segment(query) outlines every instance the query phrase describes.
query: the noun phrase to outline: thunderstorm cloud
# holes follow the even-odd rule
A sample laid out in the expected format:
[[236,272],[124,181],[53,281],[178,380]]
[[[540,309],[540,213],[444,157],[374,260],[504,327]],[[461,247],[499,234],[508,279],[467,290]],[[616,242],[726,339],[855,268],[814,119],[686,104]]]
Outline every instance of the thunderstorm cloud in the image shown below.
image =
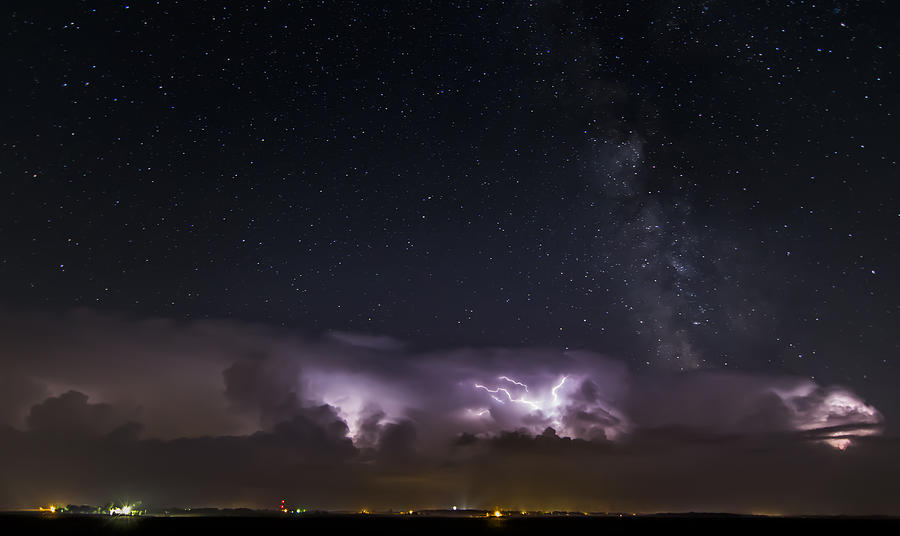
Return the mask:
[[[844,386],[818,384],[809,378],[704,370],[681,373],[640,373],[613,358],[592,352],[531,348],[455,348],[421,351],[389,337],[334,331],[318,337],[291,334],[258,326],[222,321],[178,322],[121,318],[80,309],[63,315],[1,313],[0,390],[0,507],[19,507],[50,501],[87,503],[128,496],[157,504],[270,506],[282,496],[319,508],[492,507],[659,511],[693,508],[794,513],[837,511],[849,513],[894,512],[900,473],[882,413]],[[863,476],[868,479],[865,494],[846,492]]]

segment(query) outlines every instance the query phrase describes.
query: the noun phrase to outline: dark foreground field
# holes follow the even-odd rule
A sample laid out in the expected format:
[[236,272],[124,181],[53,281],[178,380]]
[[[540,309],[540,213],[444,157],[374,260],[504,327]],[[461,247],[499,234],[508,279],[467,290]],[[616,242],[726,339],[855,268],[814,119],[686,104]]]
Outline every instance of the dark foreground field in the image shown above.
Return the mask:
[[105,534],[128,535],[159,534],[169,535],[230,534],[419,534],[434,536],[445,534],[462,534],[466,536],[481,534],[671,534],[751,534],[763,536],[790,532],[794,534],[900,534],[900,519],[824,518],[778,518],[725,516],[603,517],[465,518],[364,516],[258,517],[112,517],[21,513],[0,515],[0,534]]

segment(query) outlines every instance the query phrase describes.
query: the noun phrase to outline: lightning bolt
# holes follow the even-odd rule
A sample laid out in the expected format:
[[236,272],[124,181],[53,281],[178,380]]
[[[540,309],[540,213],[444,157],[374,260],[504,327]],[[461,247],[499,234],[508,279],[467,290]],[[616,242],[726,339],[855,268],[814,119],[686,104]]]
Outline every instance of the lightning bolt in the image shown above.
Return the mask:
[[511,402],[521,403],[527,405],[536,410],[541,408],[538,404],[532,401],[525,399],[524,396],[515,399],[506,388],[500,387],[493,389],[487,387],[479,384],[475,384],[475,389],[481,389],[492,394],[492,398],[502,403],[502,401],[495,395],[501,392],[506,395],[507,399]]
[[475,384],[475,388],[484,390],[489,393],[497,393],[501,391],[503,391],[507,393],[508,396],[508,392],[506,389],[498,387],[498,388],[492,390],[484,386],[479,384]]
[[470,414],[472,414],[479,417],[485,415],[483,414],[489,413],[490,410],[485,408],[485,409],[476,410],[470,409],[468,410]]
[[528,386],[525,384],[512,379],[506,376],[500,376],[498,379],[506,381],[519,386],[523,387],[526,392],[528,392]]
[[558,402],[558,397],[557,392],[563,385],[567,379],[567,376],[563,376],[557,385],[554,386],[551,391],[553,398],[555,402]]

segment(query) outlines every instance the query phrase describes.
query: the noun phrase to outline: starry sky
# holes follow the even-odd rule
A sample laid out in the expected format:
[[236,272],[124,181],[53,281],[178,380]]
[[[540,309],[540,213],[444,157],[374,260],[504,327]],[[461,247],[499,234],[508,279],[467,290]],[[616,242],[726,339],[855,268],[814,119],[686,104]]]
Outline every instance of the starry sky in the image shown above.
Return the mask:
[[[387,471],[401,471],[389,452],[438,452],[442,439],[423,422],[450,407],[395,384],[408,373],[439,392],[439,377],[469,381],[483,365],[482,390],[446,396],[494,420],[452,441],[484,443],[478,463],[461,454],[454,463],[478,468],[506,450],[554,459],[557,440],[577,438],[580,450],[627,448],[596,443],[625,437],[629,446],[683,441],[684,434],[639,439],[672,426],[732,435],[743,408],[719,416],[692,409],[674,421],[663,408],[680,400],[687,408],[772,391],[790,408],[790,429],[809,437],[811,423],[861,427],[873,450],[895,448],[900,306],[900,192],[897,158],[900,53],[891,1],[675,2],[105,2],[17,2],[2,16],[0,56],[5,81],[0,106],[0,328],[9,342],[1,358],[7,375],[0,413],[14,448],[33,449],[42,431],[72,433],[59,416],[69,411],[98,426],[83,452],[100,452],[107,441],[135,441],[148,460],[146,440],[176,450],[184,442],[232,438],[220,455],[252,449],[252,441],[295,441],[309,429],[345,432],[321,437],[347,451],[334,467],[368,456]],[[502,415],[527,392],[498,375],[551,387],[564,377],[581,383],[565,409],[522,408],[528,415]],[[603,503],[649,508],[704,506],[747,512],[767,492],[749,485],[747,495],[719,505],[698,491],[691,504],[671,503],[672,491]],[[157,399],[187,377],[202,387],[188,397],[200,413],[186,421]],[[336,391],[340,385],[396,394],[396,407],[349,404]],[[790,511],[866,511],[865,501],[825,495]],[[848,397],[844,413],[823,416],[791,397],[814,397],[827,407],[835,393]],[[822,444],[816,439],[771,449],[778,461]],[[866,451],[879,471],[900,473],[897,456]],[[236,491],[217,500],[264,505],[270,498]],[[405,474],[430,482],[438,464],[424,460]],[[425,484],[435,502],[459,500]],[[321,505],[350,504],[335,491]],[[379,490],[380,473],[358,487]],[[783,425],[756,427],[768,438]],[[272,369],[295,373],[288,385]],[[596,398],[594,390],[627,394]],[[822,469],[811,461],[804,479]],[[171,488],[154,481],[159,498]],[[144,430],[130,436],[124,421]],[[19,500],[0,491],[0,503]],[[715,459],[743,459],[730,451]]]

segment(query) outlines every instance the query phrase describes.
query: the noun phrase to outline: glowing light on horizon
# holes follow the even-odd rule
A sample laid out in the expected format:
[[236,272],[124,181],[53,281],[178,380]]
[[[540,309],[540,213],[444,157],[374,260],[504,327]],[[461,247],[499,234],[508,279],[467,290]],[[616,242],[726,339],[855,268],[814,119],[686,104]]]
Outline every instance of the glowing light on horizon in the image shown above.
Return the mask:
[[109,515],[115,515],[132,516],[138,513],[134,508],[134,505],[122,505],[124,506],[113,507],[109,509]]

